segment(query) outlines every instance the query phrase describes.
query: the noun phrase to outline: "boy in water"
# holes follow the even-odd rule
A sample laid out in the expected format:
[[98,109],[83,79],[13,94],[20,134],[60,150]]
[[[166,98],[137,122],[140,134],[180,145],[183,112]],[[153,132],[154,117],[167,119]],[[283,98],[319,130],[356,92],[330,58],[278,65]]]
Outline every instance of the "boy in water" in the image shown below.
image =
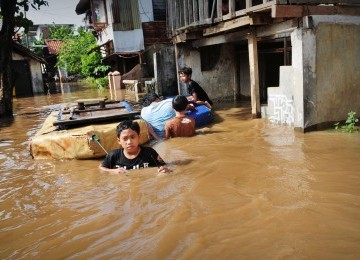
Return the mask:
[[165,126],[165,132],[164,139],[167,139],[171,137],[190,137],[195,135],[195,119],[187,116],[185,114],[186,109],[189,103],[185,96],[177,95],[172,101],[172,106],[176,113],[175,117],[166,121]]
[[158,167],[158,173],[165,173],[171,171],[165,166],[166,164],[156,151],[152,147],[139,146],[140,128],[137,122],[131,120],[127,120],[122,122],[117,126],[116,131],[118,143],[122,146],[122,148],[111,151],[107,154],[104,160],[99,167],[100,170],[111,173],[126,173],[127,170],[151,167]]
[[183,67],[183,68],[179,70],[179,73],[180,81],[188,85],[188,91],[189,95],[188,100],[195,103],[196,104],[200,105],[201,104],[205,105],[209,108],[211,109],[213,104],[212,100],[209,98],[207,94],[199,84],[191,79],[192,71],[192,69],[188,67]]

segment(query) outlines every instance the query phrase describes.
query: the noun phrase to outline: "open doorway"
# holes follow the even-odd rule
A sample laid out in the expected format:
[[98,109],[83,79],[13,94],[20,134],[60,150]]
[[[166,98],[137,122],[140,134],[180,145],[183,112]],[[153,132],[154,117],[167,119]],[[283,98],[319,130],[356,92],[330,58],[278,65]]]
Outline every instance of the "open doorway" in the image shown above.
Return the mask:
[[[278,87],[280,78],[279,72],[280,70],[280,66],[291,65],[291,45],[290,36],[285,38],[268,40],[266,41],[258,41],[258,58],[260,103],[267,104],[267,87]],[[239,80],[239,88],[237,92],[239,99],[251,99],[250,84],[250,78],[249,55],[247,41],[237,43],[236,48],[238,67],[237,72]]]

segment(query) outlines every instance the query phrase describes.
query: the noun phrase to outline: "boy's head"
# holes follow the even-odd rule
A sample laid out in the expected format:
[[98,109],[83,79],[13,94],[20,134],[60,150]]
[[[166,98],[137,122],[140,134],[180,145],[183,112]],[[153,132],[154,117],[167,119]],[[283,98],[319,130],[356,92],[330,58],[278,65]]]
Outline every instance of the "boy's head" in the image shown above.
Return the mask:
[[173,98],[172,102],[172,106],[174,110],[178,112],[182,112],[182,111],[186,110],[187,104],[188,106],[188,101],[186,97],[181,95],[177,95],[177,96]]
[[120,138],[121,133],[125,130],[130,129],[134,131],[139,135],[140,133],[140,128],[139,124],[135,121],[130,120],[126,120],[119,123],[119,124],[116,128],[116,133],[118,138]]
[[138,123],[131,120],[127,120],[122,122],[118,125],[116,129],[117,137],[118,142],[124,150],[125,151],[129,154],[134,154],[138,153],[139,149],[140,132],[140,128]]
[[184,74],[188,76],[191,76],[192,74],[192,68],[188,67],[184,67],[179,70],[179,74]]
[[160,99],[160,97],[155,93],[149,93],[145,95],[142,101],[142,106],[145,107],[149,106],[152,103],[158,99],[159,101]]
[[184,83],[188,83],[191,80],[192,70],[190,67],[184,67],[179,70],[179,75],[180,81]]

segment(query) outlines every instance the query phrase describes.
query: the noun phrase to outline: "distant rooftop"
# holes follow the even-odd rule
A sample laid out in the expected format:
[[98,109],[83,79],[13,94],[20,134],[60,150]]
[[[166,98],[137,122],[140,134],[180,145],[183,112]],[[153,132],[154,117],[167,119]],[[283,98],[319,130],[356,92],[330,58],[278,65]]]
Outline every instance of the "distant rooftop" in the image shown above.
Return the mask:
[[61,40],[53,40],[47,39],[46,41],[45,39],[45,44],[46,44],[48,48],[49,54],[57,54],[59,51],[63,43],[63,41]]

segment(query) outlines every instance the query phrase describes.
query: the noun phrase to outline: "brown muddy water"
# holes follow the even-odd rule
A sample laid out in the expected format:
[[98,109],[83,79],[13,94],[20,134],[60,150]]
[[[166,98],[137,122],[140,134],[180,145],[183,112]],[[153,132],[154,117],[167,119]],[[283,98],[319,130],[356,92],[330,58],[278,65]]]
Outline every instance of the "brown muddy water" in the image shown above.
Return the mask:
[[158,176],[155,168],[132,171],[128,176],[100,173],[97,168],[101,160],[34,160],[29,156],[28,143],[50,111],[58,108],[57,103],[83,98],[103,97],[107,93],[95,91],[82,90],[74,86],[65,86],[65,91],[56,95],[17,99],[14,103],[15,120],[9,121],[0,120],[0,258],[5,259],[85,259],[89,258],[98,259],[271,259],[360,259],[360,135],[339,133],[328,131],[303,134],[296,132],[290,127],[273,125],[264,119],[250,119],[250,109],[246,104],[230,103],[217,105],[214,124],[201,129],[197,136],[190,138],[180,138],[155,143],[154,147],[171,166],[173,173]]

